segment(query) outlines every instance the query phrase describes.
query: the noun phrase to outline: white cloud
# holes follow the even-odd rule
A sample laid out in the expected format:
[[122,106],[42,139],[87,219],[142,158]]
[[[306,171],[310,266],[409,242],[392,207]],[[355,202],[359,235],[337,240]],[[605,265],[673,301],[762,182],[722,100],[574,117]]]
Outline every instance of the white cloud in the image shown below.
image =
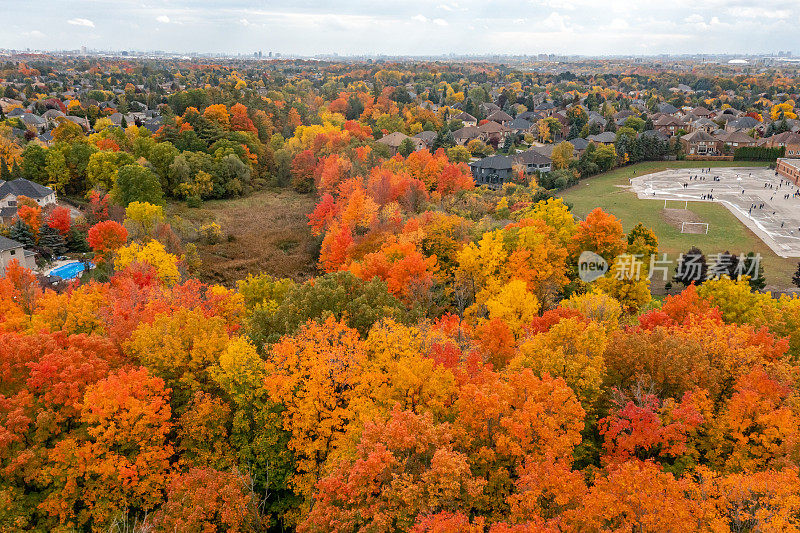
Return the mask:
[[554,9],[573,11],[576,9],[576,2],[573,0],[530,0],[533,4]]
[[548,17],[543,20],[539,26],[546,31],[553,32],[565,32],[569,30],[567,23],[570,17],[563,16],[556,12],[552,12]]
[[42,32],[38,30],[31,30],[33,31],[23,32],[24,36],[32,38],[41,38],[45,36],[46,35]]
[[156,21],[160,23],[168,23],[170,22],[170,18],[168,16],[164,15],[159,15],[161,16],[156,17]]
[[428,18],[422,15],[423,14],[418,14],[411,18],[414,20],[421,23],[426,23],[428,22]]
[[87,27],[94,28],[95,26],[94,22],[88,19],[82,18],[72,18],[66,22],[71,25]]
[[437,18],[432,21],[435,25],[443,27],[446,26],[448,26],[448,22],[446,20],[439,18]]
[[692,14],[684,19],[685,22],[690,23],[700,23],[704,22],[704,18],[701,15],[697,14]]
[[239,23],[243,26],[247,27],[252,25],[247,18],[243,18],[239,20]]
[[783,19],[790,18],[792,14],[791,10],[783,9],[768,9],[761,7],[746,7],[738,6],[728,9],[728,12],[735,17],[747,19],[758,19],[762,18],[773,19]]
[[607,29],[614,31],[626,30],[630,28],[628,22],[623,19],[619,18],[615,18],[607,25]]

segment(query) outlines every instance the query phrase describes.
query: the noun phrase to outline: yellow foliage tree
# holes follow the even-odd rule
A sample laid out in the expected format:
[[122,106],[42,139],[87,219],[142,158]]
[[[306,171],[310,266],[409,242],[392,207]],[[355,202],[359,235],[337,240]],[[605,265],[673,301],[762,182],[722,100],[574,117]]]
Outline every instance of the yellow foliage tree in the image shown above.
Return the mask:
[[117,250],[114,265],[116,270],[121,270],[135,263],[143,263],[152,266],[155,270],[160,280],[168,285],[172,285],[178,281],[180,276],[177,265],[179,260],[178,256],[168,253],[160,242],[155,240],[151,240],[145,244],[134,242]]

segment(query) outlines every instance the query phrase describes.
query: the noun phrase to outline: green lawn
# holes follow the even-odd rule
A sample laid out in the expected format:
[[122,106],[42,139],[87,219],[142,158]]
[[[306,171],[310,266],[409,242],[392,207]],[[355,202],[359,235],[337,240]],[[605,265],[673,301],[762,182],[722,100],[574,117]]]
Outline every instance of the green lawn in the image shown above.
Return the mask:
[[679,229],[666,222],[662,216],[663,200],[641,200],[628,188],[629,178],[675,168],[768,166],[767,162],[723,161],[712,162],[700,161],[664,161],[642,163],[618,169],[586,179],[575,186],[563,191],[559,196],[573,206],[573,212],[580,217],[584,217],[594,208],[599,207],[619,218],[626,232],[640,221],[654,231],[658,238],[660,251],[667,253],[670,259],[676,259],[678,254],[696,244],[706,255],[727,251],[734,253],[754,251],[761,254],[768,285],[784,288],[791,286],[791,277],[797,267],[798,260],[780,258],[759,238],[747,228],[723,206],[706,202],[689,202],[689,209],[710,225],[708,234],[681,234]]

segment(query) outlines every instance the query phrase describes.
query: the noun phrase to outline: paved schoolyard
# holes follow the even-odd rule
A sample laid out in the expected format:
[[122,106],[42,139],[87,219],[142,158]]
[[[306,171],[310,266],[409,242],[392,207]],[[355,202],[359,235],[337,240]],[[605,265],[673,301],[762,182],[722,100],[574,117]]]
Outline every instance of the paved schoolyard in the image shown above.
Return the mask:
[[[642,199],[690,201],[688,207],[691,211],[691,202],[703,201],[721,203],[758,236],[780,257],[800,257],[800,196],[795,196],[798,187],[776,175],[775,171],[765,168],[696,168],[692,169],[674,169],[636,177],[630,180],[632,189]],[[684,208],[677,202],[667,202],[667,208]],[[713,229],[715,220],[704,220]]]

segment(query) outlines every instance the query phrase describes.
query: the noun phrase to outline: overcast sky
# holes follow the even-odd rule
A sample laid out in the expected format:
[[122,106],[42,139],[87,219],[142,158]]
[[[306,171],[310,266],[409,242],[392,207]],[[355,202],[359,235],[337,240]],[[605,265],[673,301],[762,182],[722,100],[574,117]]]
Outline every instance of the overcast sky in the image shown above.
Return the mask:
[[3,22],[0,26],[0,48],[67,49],[87,48],[214,52],[251,52],[258,50],[307,55],[322,53],[357,54],[361,53],[416,54],[468,53],[532,54],[541,53],[590,54],[719,53],[762,53],[788,49],[800,55],[800,0],[457,0],[453,1],[327,0],[288,1],[222,0],[68,0],[2,0]]

